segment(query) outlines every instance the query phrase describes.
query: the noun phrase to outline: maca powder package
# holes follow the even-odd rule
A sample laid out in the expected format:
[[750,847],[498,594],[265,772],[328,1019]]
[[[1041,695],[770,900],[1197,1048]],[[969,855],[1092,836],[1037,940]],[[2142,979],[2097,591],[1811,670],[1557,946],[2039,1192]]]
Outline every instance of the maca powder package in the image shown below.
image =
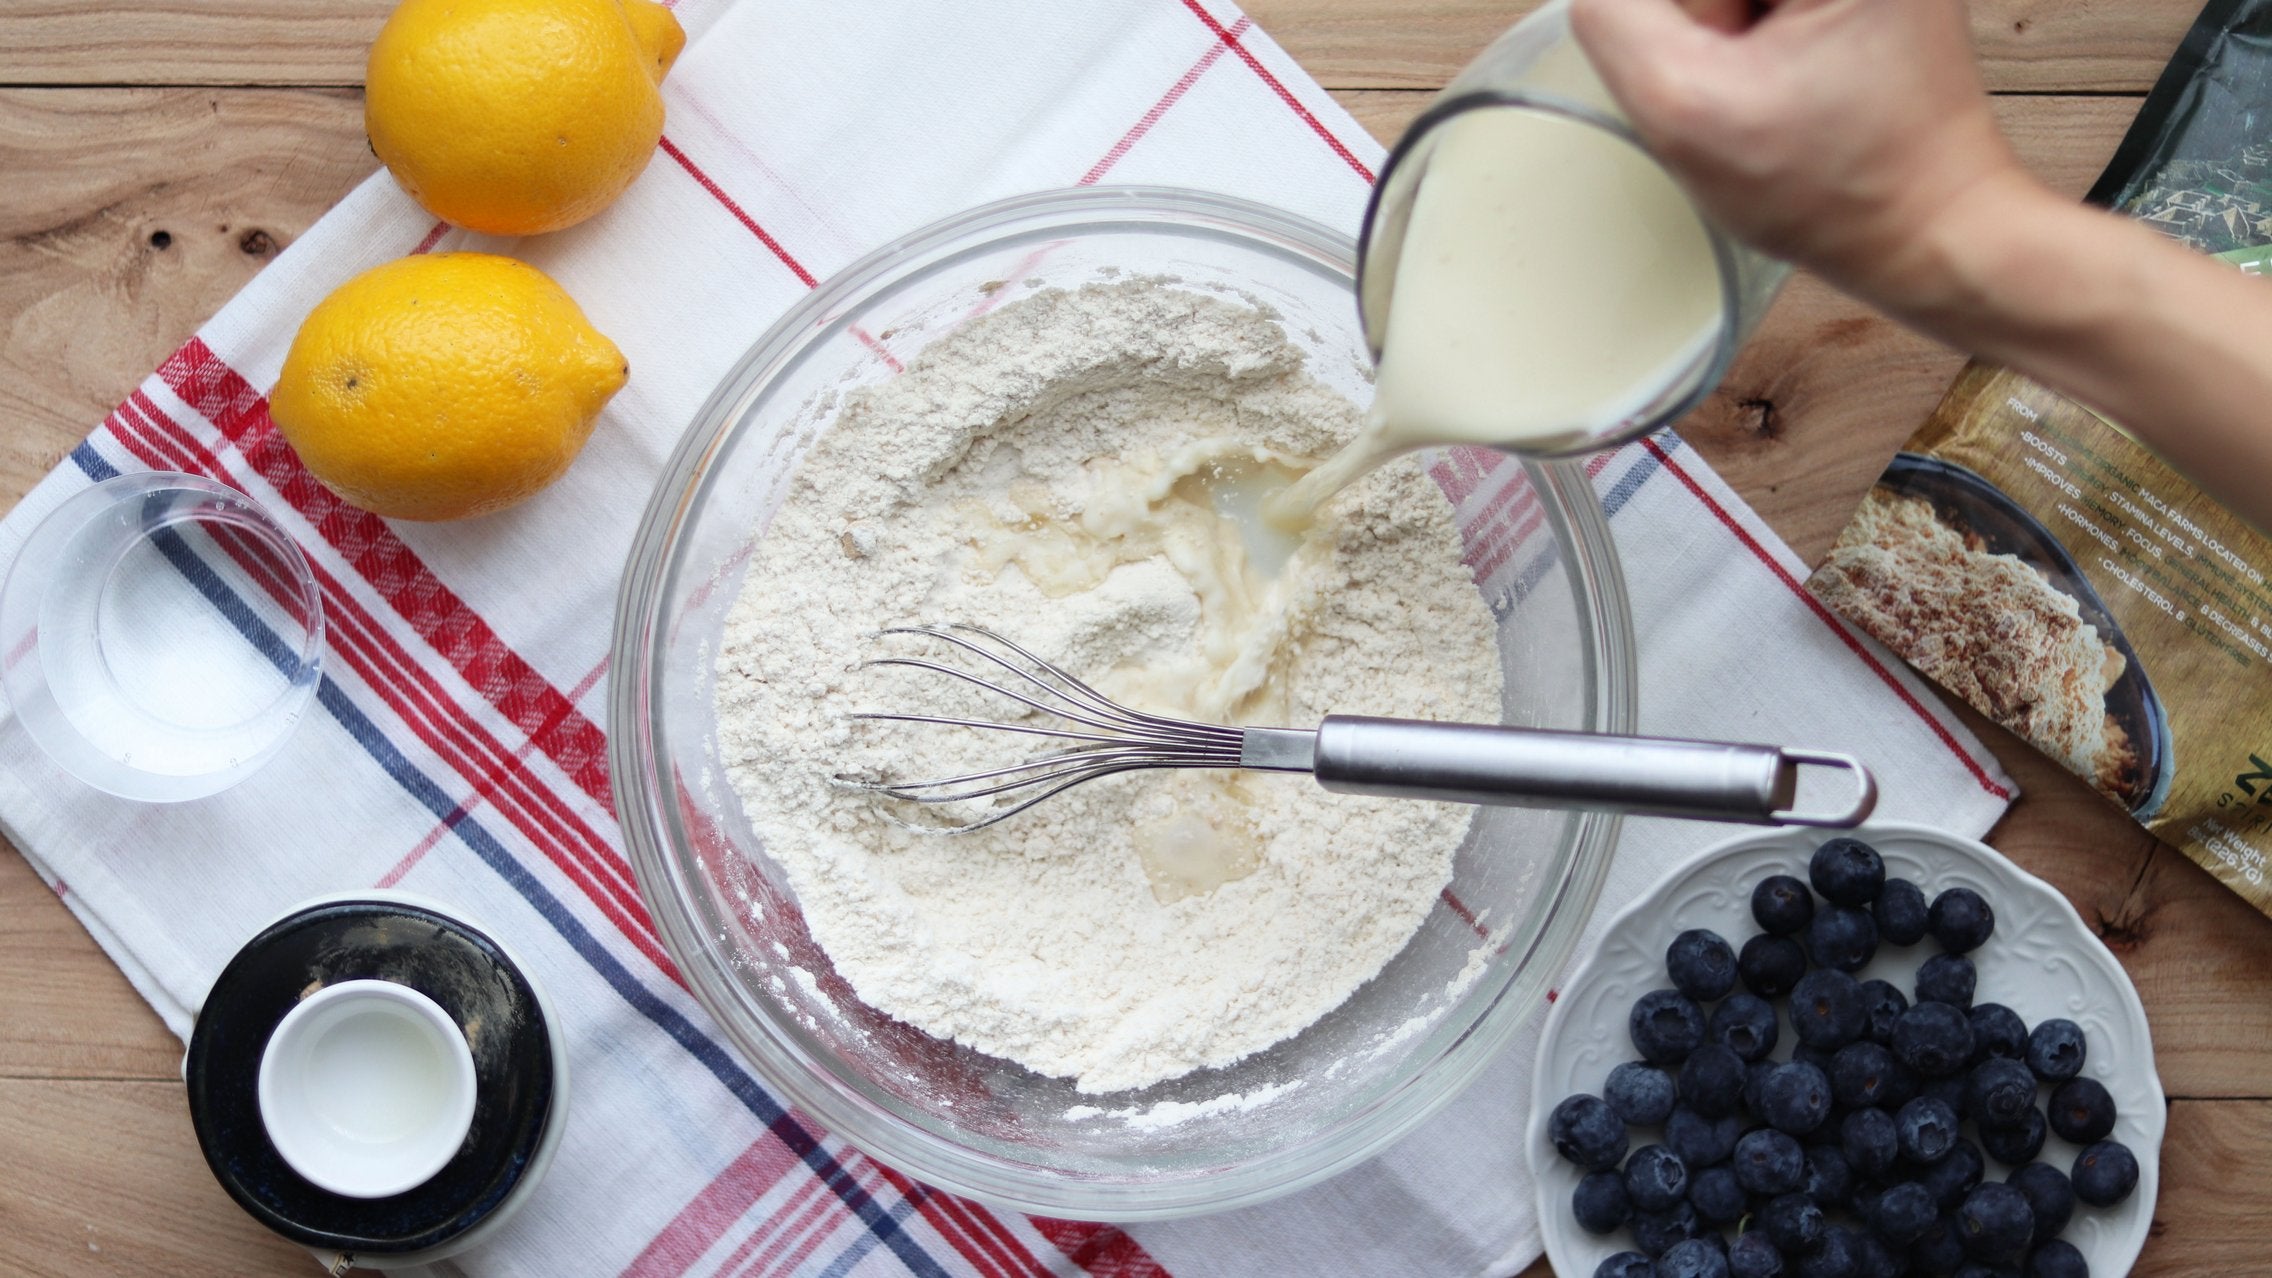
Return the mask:
[[[1943,686],[2058,760],[2269,915],[2272,911],[2272,542],[2202,494],[2113,423],[2017,374],[1974,362],[1884,473],[1809,584],[1819,597]],[[2251,275],[2272,274],[2272,0],[2212,0],[2156,86],[2090,197]]]

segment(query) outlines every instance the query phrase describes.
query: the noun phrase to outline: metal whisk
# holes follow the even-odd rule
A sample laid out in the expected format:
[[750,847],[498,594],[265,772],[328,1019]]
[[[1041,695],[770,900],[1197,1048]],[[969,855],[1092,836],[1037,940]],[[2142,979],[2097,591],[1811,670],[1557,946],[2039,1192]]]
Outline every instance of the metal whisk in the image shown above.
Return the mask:
[[[891,626],[878,636],[919,636],[945,646],[944,660],[895,655],[870,658],[862,666],[916,669],[963,681],[1045,716],[1040,721],[1012,723],[946,716],[872,711],[853,715],[857,720],[939,725],[1051,739],[1076,744],[1007,766],[923,780],[836,775],[836,784],[895,801],[926,805],[955,804],[1017,794],[1018,800],[961,823],[911,824],[923,832],[967,833],[1010,818],[1076,785],[1121,772],[1169,768],[1243,769],[1310,774],[1328,791],[1479,804],[1575,808],[1759,824],[1851,828],[1873,811],[1877,786],[1868,770],[1850,755],[1766,746],[1340,715],[1327,716],[1316,730],[1212,725],[1147,714],[1117,704],[1078,678],[1003,636],[973,625]],[[1845,808],[1809,814],[1794,810],[1801,767],[1843,770],[1856,788]]]

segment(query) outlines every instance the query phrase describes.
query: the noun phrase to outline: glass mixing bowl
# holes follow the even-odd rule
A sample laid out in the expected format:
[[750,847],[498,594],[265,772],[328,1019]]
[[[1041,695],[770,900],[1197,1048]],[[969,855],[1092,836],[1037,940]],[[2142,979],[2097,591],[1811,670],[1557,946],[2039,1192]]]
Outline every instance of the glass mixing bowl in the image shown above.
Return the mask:
[[[1274,307],[1316,376],[1362,403],[1370,400],[1369,361],[1352,298],[1354,247],[1347,237],[1265,205],[1158,187],[1089,189],[1017,198],[973,210],[884,246],[806,296],[732,368],[672,455],[633,544],[620,594],[613,643],[610,752],[615,798],[636,876],[668,950],[726,1037],[780,1096],[868,1153],[935,1187],[1015,1209],[1084,1219],[1155,1219],[1245,1206],[1319,1180],[1377,1153],[1452,1097],[1540,1010],[1594,903],[1618,830],[1614,816],[1506,808],[1477,808],[1446,895],[1400,954],[1347,1002],[1298,1035],[1233,1065],[1103,1097],[927,1034],[863,1005],[808,934],[789,881],[770,857],[717,763],[713,667],[726,617],[744,582],[746,555],[786,496],[789,479],[846,388],[883,379],[961,321],[1027,290],[1135,274],[1163,276]],[[1524,568],[1493,602],[1506,685],[1504,723],[1624,733],[1633,729],[1634,656],[1627,600],[1608,531],[1583,470],[1555,462],[1529,465],[1522,478],[1541,518],[1516,554]]]

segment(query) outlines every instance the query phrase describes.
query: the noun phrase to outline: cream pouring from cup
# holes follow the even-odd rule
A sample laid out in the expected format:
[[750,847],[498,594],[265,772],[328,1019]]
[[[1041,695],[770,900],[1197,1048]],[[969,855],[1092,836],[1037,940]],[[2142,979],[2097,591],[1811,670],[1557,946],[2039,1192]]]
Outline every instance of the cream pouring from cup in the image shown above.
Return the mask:
[[1426,445],[1477,444],[1543,458],[1611,447],[1672,423],[1709,394],[1789,270],[1714,229],[1632,134],[1569,31],[1566,0],[1555,0],[1508,31],[1453,81],[1401,139],[1376,187],[1361,239],[1359,303],[1377,368],[1376,400],[1365,432],[1271,504],[1273,522],[1298,526],[1314,506],[1384,460]]

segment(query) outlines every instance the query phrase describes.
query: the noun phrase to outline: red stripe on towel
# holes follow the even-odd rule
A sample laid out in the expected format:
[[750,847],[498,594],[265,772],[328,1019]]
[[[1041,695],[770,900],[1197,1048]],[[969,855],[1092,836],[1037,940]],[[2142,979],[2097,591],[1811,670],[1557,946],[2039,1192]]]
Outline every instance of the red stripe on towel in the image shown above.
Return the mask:
[[1928,726],[1935,736],[1956,756],[1984,790],[2001,799],[2012,798],[2010,789],[1998,783],[1962,746],[1951,732],[1859,639],[1775,559],[1773,555],[1664,450],[1654,439],[1643,439],[1641,444],[1696,497],[1698,501],[1799,599]]
[[1183,4],[1228,47],[1239,56],[1272,92],[1283,102],[1356,173],[1368,184],[1375,180],[1375,174],[1337,137],[1243,44],[1196,0],[1182,0]]
[[699,167],[665,135],[659,142],[660,148],[676,162],[706,191],[753,234],[808,288],[817,287],[817,278]]
[[1101,180],[1198,80],[1251,25],[1251,19],[1242,15],[1123,135],[1076,184],[1091,185]]
[[[435,683],[431,674],[408,657],[338,578],[313,559],[309,563],[324,598],[329,645],[430,751],[473,785],[490,789],[498,810],[571,881],[633,946],[675,981],[677,970],[660,948],[644,906],[625,872],[614,874],[612,850]],[[113,435],[148,466],[194,472],[224,482],[234,482],[219,458],[139,391],[112,418]],[[273,595],[287,588],[246,564]],[[582,848],[561,838],[562,830],[581,835]]]
[[[446,587],[379,517],[349,506],[308,474],[271,422],[265,397],[195,337],[161,365],[159,375],[168,387],[242,452],[255,473],[271,485],[442,658],[596,802],[610,806],[605,734],[560,691],[506,644],[479,614]],[[623,880],[630,882],[628,867],[615,858]]]

